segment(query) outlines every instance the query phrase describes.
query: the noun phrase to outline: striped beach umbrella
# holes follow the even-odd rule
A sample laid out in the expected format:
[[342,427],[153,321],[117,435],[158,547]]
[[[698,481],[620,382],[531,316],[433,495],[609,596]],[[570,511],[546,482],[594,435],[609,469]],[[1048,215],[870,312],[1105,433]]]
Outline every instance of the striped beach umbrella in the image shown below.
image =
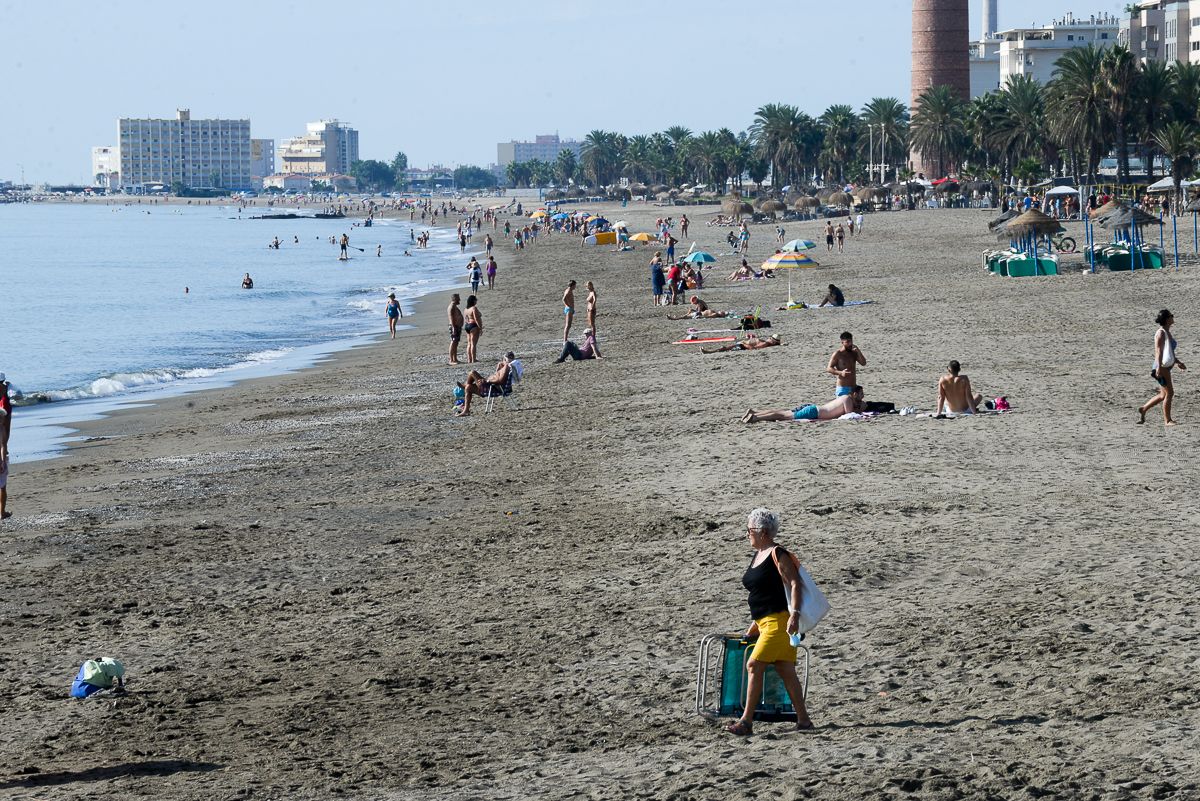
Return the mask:
[[797,252],[816,248],[816,244],[812,241],[803,239],[796,239],[789,242],[782,247],[783,252]]
[[803,253],[791,252],[782,252],[774,254],[763,263],[760,269],[773,269],[813,268],[818,266],[817,262]]

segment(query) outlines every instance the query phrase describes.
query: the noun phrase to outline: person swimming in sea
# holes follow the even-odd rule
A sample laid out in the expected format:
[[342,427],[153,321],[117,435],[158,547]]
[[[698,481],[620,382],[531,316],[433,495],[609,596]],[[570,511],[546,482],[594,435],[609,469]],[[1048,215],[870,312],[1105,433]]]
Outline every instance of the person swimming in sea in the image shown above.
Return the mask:
[[241,288],[246,289],[254,289],[254,283],[248,271],[244,276],[243,280],[241,284]]

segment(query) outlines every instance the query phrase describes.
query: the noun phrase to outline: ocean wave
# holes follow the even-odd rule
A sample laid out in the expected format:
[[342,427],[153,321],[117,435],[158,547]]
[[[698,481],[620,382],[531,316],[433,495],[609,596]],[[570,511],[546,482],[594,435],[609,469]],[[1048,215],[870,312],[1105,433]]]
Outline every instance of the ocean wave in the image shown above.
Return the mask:
[[17,393],[14,398],[14,404],[24,406],[113,396],[139,389],[164,385],[186,380],[206,378],[270,362],[280,358],[291,352],[292,348],[278,348],[248,354],[240,361],[226,366],[206,368],[165,368],[134,372],[119,372],[99,377],[88,382],[69,388]]

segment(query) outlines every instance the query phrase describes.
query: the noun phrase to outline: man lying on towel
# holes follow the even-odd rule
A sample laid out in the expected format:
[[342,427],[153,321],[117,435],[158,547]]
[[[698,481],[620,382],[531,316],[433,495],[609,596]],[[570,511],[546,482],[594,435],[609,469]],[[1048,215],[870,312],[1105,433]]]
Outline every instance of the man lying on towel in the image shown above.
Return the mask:
[[687,314],[680,316],[674,316],[668,315],[666,319],[673,320],[677,320],[707,318],[723,318],[728,316],[728,312],[717,311],[712,309],[701,299],[698,296],[694,295],[690,297],[691,311]]
[[703,353],[708,354],[732,351],[743,351],[761,349],[782,345],[780,338],[776,334],[761,338],[753,334],[751,334],[744,340],[716,348],[708,349],[702,349]]
[[856,384],[850,394],[841,396],[820,406],[812,404],[803,405],[797,408],[772,411],[757,411],[753,409],[748,410],[740,421],[748,423],[771,421],[816,420],[832,420],[853,412],[861,413],[864,408],[864,389]]

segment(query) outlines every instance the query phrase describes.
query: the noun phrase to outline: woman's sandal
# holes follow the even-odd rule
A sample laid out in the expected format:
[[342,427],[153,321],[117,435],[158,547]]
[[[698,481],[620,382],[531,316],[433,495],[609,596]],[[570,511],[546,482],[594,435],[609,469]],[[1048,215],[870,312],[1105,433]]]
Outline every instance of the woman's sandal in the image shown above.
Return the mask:
[[752,727],[747,725],[740,720],[739,720],[726,727],[726,731],[737,736],[751,736],[753,733]]

